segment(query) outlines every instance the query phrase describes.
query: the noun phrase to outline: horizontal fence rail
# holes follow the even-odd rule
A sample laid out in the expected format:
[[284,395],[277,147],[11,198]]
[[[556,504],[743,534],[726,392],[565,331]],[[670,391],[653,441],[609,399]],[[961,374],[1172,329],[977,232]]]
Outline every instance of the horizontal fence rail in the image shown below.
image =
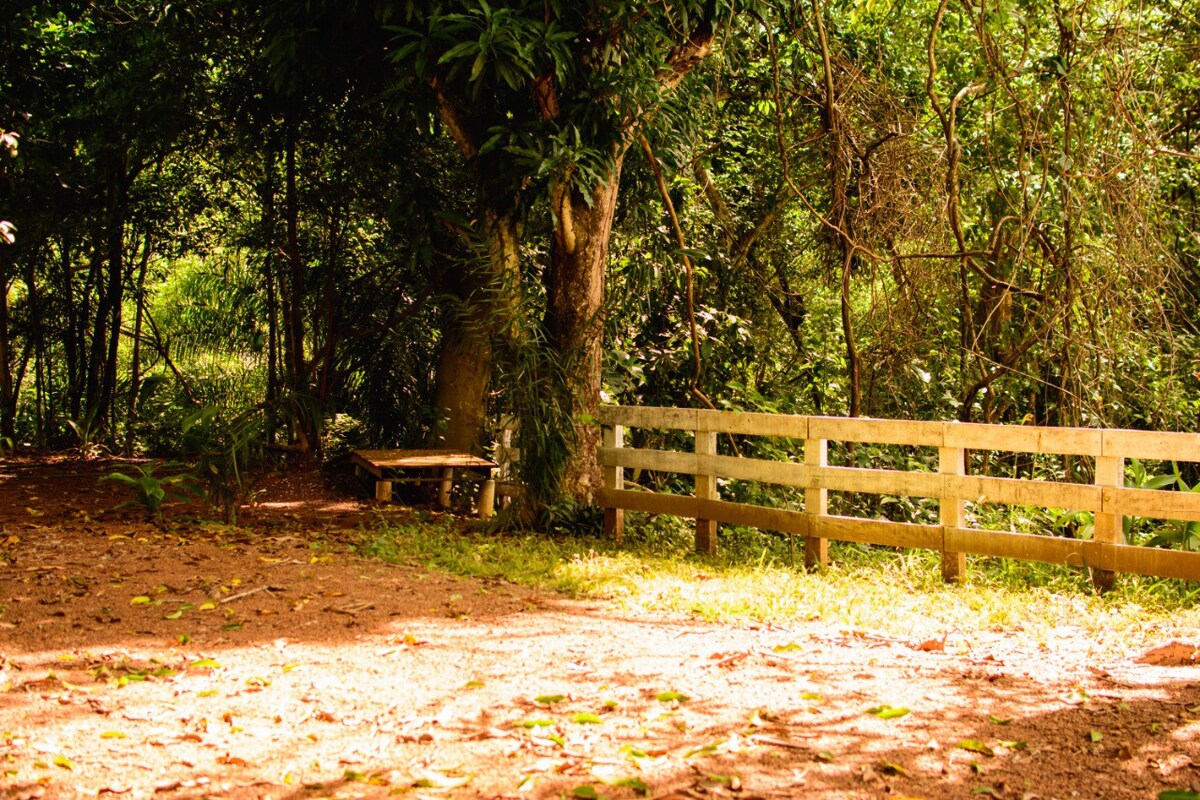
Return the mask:
[[[829,540],[940,550],[944,578],[955,581],[964,574],[966,553],[1089,567],[1098,586],[1108,588],[1117,572],[1200,580],[1200,553],[1126,544],[1122,518],[1137,517],[1177,521],[1200,521],[1200,493],[1125,487],[1125,466],[1129,459],[1200,462],[1200,434],[783,415],[672,408],[603,406],[599,414],[604,439],[598,454],[605,481],[596,501],[605,509],[605,528],[619,539],[623,534],[625,509],[696,519],[696,548],[715,551],[717,523],[755,527],[804,537],[806,562],[810,567],[827,563]],[[1094,514],[1092,540],[967,527],[967,502],[1070,510]],[[968,451],[1077,456],[1094,460],[1092,484],[967,474]],[[829,491],[933,499],[939,504],[938,525],[832,515],[828,511]],[[828,465],[829,442],[937,448],[937,472]],[[717,454],[719,434],[803,440],[803,461],[784,461]],[[803,510],[737,503],[719,499],[721,479],[802,489]],[[694,495],[658,493],[624,483],[626,470],[694,475]],[[624,445],[628,429],[690,432],[695,437],[692,451],[633,448]]]

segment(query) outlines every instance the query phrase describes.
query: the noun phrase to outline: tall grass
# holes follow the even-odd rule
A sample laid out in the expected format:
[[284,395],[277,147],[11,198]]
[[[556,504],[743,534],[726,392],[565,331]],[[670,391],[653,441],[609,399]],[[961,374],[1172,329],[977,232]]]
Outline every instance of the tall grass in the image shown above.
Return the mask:
[[984,633],[1018,634],[1037,643],[1048,643],[1065,627],[1090,635],[1097,647],[1120,652],[1164,637],[1189,636],[1200,627],[1200,584],[1122,575],[1112,593],[1096,595],[1085,571],[1037,563],[985,558],[972,559],[964,584],[943,584],[936,552],[833,543],[830,568],[810,574],[792,562],[793,552],[785,538],[749,529],[722,529],[719,556],[706,558],[691,551],[691,531],[675,520],[630,515],[626,541],[620,548],[602,537],[502,534],[462,527],[456,521],[385,523],[363,535],[360,555],[427,567],[467,576],[501,578],[578,597],[606,600],[619,609],[681,613],[712,621],[754,621],[781,624],[805,620],[911,639],[956,634],[967,638]]

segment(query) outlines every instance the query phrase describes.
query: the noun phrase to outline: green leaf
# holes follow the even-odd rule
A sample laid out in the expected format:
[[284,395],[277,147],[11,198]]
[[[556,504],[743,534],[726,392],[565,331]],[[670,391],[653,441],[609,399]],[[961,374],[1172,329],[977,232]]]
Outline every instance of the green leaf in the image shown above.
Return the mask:
[[815,760],[825,763],[832,763],[835,758],[833,754],[827,751],[820,751],[814,754]]
[[600,724],[603,720],[596,714],[588,712],[581,712],[574,715],[571,719],[572,722],[579,724]]
[[122,739],[127,738],[125,733],[118,731],[105,731],[100,734],[100,739]]
[[527,729],[531,729],[537,727],[549,727],[554,725],[554,721],[549,719],[528,719],[517,723],[518,727],[522,727]]
[[596,800],[600,797],[595,788],[589,785],[581,785],[574,788],[571,793],[571,797],[579,798],[586,800]]
[[551,705],[562,701],[566,698],[562,695],[554,694],[556,695],[541,695],[535,698],[536,703],[547,705]]
[[1012,720],[1011,718],[1001,718],[994,715],[989,714],[988,717],[989,722],[995,725],[1004,726],[1011,724]]
[[53,758],[53,763],[61,768],[68,770],[73,770],[74,766],[70,759],[65,756],[60,755]]
[[1095,743],[1100,742],[1103,738],[1103,734],[1099,731],[1095,730],[1091,730],[1089,733],[1089,738],[1091,742]]
[[630,777],[610,782],[612,786],[632,789],[635,793],[641,796],[647,795],[649,791],[648,785],[642,780],[636,777]]
[[151,603],[151,597],[144,595],[133,597],[129,604],[133,605],[140,605],[147,604]]
[[1200,793],[1192,791],[1182,790],[1169,790],[1158,793],[1157,800],[1200,800]]
[[790,652],[799,651],[802,649],[800,645],[793,642],[786,643],[788,644],[777,645],[772,648],[774,652]]
[[964,750],[977,753],[991,757],[995,755],[994,750],[983,741],[975,739],[965,739],[958,742],[957,747]]
[[879,770],[885,774],[907,777],[908,773],[901,765],[885,760],[884,760],[879,763]]
[[164,614],[164,619],[169,620],[177,620],[182,618],[184,613],[182,609],[180,609],[165,615]]
[[193,662],[188,666],[195,668],[219,668],[220,664],[213,659],[205,658]]
[[690,697],[674,691],[666,691],[658,694],[656,697],[659,702],[668,703],[672,702],[685,703],[689,701]]
[[865,712],[884,720],[896,719],[904,716],[910,713],[909,709],[902,707],[893,707],[889,705],[881,705],[869,709]]
[[553,742],[559,746],[565,748],[565,737],[555,733],[549,733],[546,738]]

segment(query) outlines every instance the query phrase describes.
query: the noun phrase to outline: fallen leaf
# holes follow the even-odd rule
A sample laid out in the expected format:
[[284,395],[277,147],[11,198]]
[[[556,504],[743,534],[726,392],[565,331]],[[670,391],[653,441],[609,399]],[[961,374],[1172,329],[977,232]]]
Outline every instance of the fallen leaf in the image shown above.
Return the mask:
[[880,719],[887,720],[899,718],[911,713],[909,709],[904,707],[893,707],[889,705],[880,705],[866,710],[866,713],[876,716]]
[[672,702],[685,703],[689,701],[689,697],[678,692],[672,691],[668,691],[657,694],[656,698],[659,702],[668,703]]
[[600,724],[603,720],[596,714],[588,712],[581,712],[576,714],[571,718],[572,722],[579,724]]
[[918,651],[929,652],[940,652],[945,650],[945,644],[947,636],[945,634],[940,638],[935,638],[926,640],[919,643],[909,643],[911,648]]
[[981,754],[990,757],[995,755],[994,750],[983,741],[975,739],[964,739],[957,742],[957,747],[963,750]]
[[518,722],[516,726],[530,729],[537,727],[549,727],[554,724],[553,720],[547,719],[529,719]]
[[1183,666],[1197,664],[1200,660],[1200,646],[1174,641],[1165,645],[1149,650],[1137,659],[1138,663],[1163,666]]

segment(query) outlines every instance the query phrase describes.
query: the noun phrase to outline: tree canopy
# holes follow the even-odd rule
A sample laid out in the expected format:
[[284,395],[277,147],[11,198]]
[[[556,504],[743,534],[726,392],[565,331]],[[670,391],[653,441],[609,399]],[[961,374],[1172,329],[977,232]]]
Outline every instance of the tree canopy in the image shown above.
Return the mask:
[[11,446],[103,446],[130,452],[211,451],[197,436],[317,455],[346,441],[379,446],[441,442],[461,450],[486,448],[500,419],[516,414],[534,514],[588,500],[597,486],[595,411],[603,399],[628,403],[997,422],[1191,429],[1196,425],[1200,260],[1200,111],[1200,18],[1179,0],[1142,3],[975,0],[631,3],[583,2],[213,0],[207,3],[11,3],[0,22],[0,436]]

